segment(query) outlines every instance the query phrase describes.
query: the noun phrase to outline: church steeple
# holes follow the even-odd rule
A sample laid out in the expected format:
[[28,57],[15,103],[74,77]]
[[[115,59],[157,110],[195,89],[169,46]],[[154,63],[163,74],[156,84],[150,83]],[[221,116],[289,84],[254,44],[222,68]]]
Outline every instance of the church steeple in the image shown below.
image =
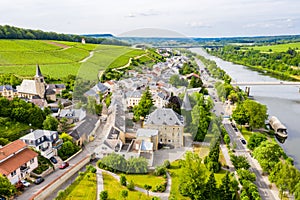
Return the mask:
[[43,76],[40,69],[39,65],[37,63],[36,68],[36,73],[35,77],[43,77]]
[[188,111],[191,111],[192,109],[188,95],[187,91],[185,91],[185,95],[182,103],[181,109]]

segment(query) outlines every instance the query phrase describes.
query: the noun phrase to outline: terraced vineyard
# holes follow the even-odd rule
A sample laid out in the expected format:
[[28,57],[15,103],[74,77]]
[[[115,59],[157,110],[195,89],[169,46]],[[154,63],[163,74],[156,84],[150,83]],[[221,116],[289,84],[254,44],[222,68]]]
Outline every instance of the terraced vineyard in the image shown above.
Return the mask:
[[[74,75],[78,74],[86,79],[91,80],[97,79],[98,70],[104,69],[108,66],[113,67],[119,67],[127,63],[130,58],[144,53],[144,51],[122,46],[103,45],[91,44],[84,44],[73,42],[51,41],[29,40],[0,40],[0,73],[12,73],[24,77],[32,77],[35,73],[35,65],[39,64],[44,75],[56,79],[65,77],[70,74]],[[86,58],[90,56],[91,57],[83,62],[82,61]]]

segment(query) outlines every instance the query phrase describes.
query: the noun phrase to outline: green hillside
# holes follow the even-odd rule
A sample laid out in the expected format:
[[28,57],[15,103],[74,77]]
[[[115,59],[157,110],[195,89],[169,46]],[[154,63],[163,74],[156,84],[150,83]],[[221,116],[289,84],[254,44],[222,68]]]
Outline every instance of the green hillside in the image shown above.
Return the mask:
[[271,45],[259,46],[247,47],[249,50],[249,48],[253,48],[255,50],[260,50],[262,52],[286,52],[289,48],[294,49],[296,49],[298,52],[300,49],[300,42],[294,42],[296,43],[279,44],[275,45]]
[[[32,77],[35,73],[35,65],[39,64],[44,75],[56,79],[65,77],[70,74],[75,75],[79,74],[83,77],[89,80],[95,80],[97,77],[98,71],[105,68],[113,63],[112,67],[119,67],[118,64],[122,65],[127,63],[130,57],[140,55],[144,53],[144,51],[122,46],[103,45],[93,44],[83,44],[74,42],[54,41],[30,40],[4,40],[0,40],[0,73],[12,73],[24,77]],[[92,56],[88,59],[84,61],[85,58],[89,57],[92,51]]]

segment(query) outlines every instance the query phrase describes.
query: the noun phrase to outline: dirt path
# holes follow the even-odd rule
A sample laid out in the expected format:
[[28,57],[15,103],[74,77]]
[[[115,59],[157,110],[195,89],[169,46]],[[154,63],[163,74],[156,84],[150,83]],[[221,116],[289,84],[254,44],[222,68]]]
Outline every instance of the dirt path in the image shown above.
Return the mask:
[[52,41],[44,41],[45,43],[52,44],[52,45],[60,47],[64,49],[70,48],[70,46],[63,44]]

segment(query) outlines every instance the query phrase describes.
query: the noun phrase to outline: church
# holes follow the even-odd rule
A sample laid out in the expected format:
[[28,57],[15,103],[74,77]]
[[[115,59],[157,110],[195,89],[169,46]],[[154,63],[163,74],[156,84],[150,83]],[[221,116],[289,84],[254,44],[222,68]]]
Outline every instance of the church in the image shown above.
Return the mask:
[[23,80],[21,84],[21,85],[16,87],[18,93],[18,97],[30,100],[37,99],[45,99],[53,101],[56,101],[56,95],[61,93],[61,91],[65,89],[65,85],[63,84],[46,84],[44,78],[44,77],[41,72],[39,65],[37,65],[36,68],[36,73],[33,80]]
[[32,99],[36,97],[38,97],[42,99],[45,98],[46,86],[46,82],[45,84],[44,78],[41,72],[39,65],[37,65],[36,68],[36,75],[34,76],[34,80],[23,80],[20,86],[17,86],[18,96],[20,98]]

